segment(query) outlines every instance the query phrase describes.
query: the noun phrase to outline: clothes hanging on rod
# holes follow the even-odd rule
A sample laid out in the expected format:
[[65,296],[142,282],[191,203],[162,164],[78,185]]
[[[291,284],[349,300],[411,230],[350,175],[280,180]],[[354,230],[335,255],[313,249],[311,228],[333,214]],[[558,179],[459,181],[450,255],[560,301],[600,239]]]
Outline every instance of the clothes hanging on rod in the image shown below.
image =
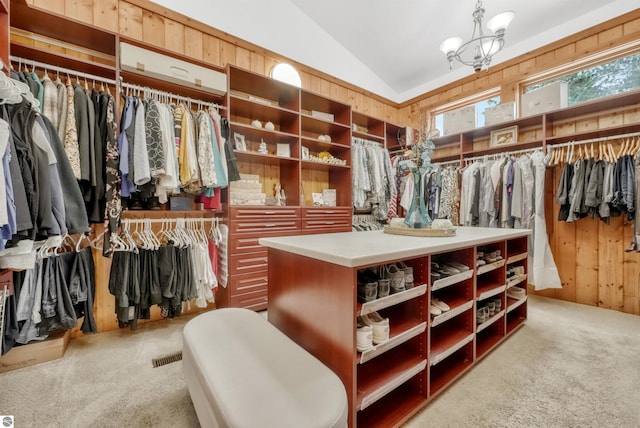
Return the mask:
[[225,117],[221,117],[216,106],[210,103],[197,102],[199,109],[194,112],[189,108],[195,104],[168,103],[173,95],[167,93],[165,98],[160,91],[151,90],[139,92],[136,86],[123,83],[123,87],[128,88],[122,115],[119,142],[120,151],[127,153],[120,161],[120,171],[122,175],[122,196],[147,199],[155,195],[161,203],[166,203],[168,194],[183,191],[194,194],[203,194],[211,205],[219,204],[219,193],[214,190],[226,187],[229,181],[240,179],[236,163],[228,144],[229,124]]
[[52,333],[62,330],[70,330],[77,326],[79,319],[83,318],[81,330],[85,334],[98,332],[93,310],[95,290],[95,270],[90,246],[81,248],[82,236],[76,242],[68,235],[52,247],[46,242],[32,250],[35,261],[33,268],[13,272],[13,295],[6,303],[4,322],[5,328],[3,339],[2,353],[6,353],[15,345],[23,345],[31,342],[44,340]]
[[396,192],[395,181],[391,179],[394,175],[388,150],[382,147],[380,143],[352,136],[352,186],[353,204],[355,209],[371,209],[372,215],[379,220],[385,220],[388,216],[391,199]]
[[[198,219],[186,219],[162,220],[162,228],[154,232],[148,219],[136,220],[124,219],[121,233],[115,236],[114,251],[109,280],[109,290],[116,300],[116,314],[121,328],[128,327],[135,331],[138,319],[150,319],[150,308],[154,305],[159,305],[162,316],[171,318],[181,315],[183,308],[183,303],[195,299],[196,306],[203,308],[214,301],[214,292],[218,284],[214,266],[219,262],[217,250],[221,235],[218,229],[219,219]],[[207,231],[206,223],[211,225]]]
[[[581,144],[569,144],[561,146],[568,148],[566,157],[556,164],[562,166],[561,174],[556,193],[557,202],[560,206],[557,217],[559,221],[573,222],[585,217],[598,218],[606,224],[610,224],[610,218],[625,215],[627,221],[633,222],[636,215],[636,171],[634,157],[637,153],[640,146],[640,141],[635,136],[633,141],[628,137],[621,142],[621,148],[616,156],[611,156],[610,145],[605,158],[603,146],[598,146],[598,157],[592,145],[591,152]],[[575,150],[576,145],[580,148]]]
[[460,225],[467,226],[532,229],[533,233],[529,238],[529,254],[528,261],[531,274],[529,281],[538,290],[549,288],[561,288],[561,281],[549,247],[544,214],[544,181],[545,157],[541,150],[529,149],[522,151],[503,153],[492,156],[476,157],[462,169],[462,177],[460,211]]
[[40,114],[38,95],[30,91],[32,87],[38,89],[37,85],[28,85],[26,81],[35,82],[36,78],[30,73],[23,71],[17,72],[14,68],[12,72],[16,79],[2,76],[0,80],[0,96],[4,101],[0,108],[0,144],[4,174],[0,188],[0,249],[7,247],[15,248],[21,240],[45,239],[49,237],[88,232],[89,228],[84,199],[66,156],[63,144],[49,118]]

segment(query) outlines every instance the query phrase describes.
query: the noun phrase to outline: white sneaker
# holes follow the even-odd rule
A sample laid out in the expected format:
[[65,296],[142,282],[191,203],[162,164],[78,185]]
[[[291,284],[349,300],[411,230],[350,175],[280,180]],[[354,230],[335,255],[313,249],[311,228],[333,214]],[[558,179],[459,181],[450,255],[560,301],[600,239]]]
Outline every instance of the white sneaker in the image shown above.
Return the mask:
[[434,317],[442,314],[442,311],[437,307],[432,304],[430,306],[430,315]]
[[444,302],[436,298],[432,298],[431,303],[431,304],[439,309],[443,312],[449,311],[450,309],[450,307]]
[[369,350],[373,348],[373,330],[372,326],[362,323],[358,319],[357,332],[357,352],[364,352]]
[[363,323],[372,327],[373,331],[373,344],[380,344],[389,341],[389,333],[390,329],[389,324],[389,318],[382,318],[377,312],[373,312],[363,316],[362,319]]

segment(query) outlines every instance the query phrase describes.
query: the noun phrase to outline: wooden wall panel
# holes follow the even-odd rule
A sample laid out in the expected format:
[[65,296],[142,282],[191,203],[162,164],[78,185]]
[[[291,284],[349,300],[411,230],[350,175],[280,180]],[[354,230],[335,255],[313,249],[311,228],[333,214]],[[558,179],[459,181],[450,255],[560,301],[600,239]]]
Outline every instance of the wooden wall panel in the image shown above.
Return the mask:
[[217,66],[222,66],[220,58],[220,39],[217,38],[208,34],[203,34],[202,40],[203,48],[203,52],[202,54],[203,60]]
[[119,2],[119,33],[132,39],[141,40],[143,39],[143,9],[139,7],[126,2]]
[[598,234],[592,232],[597,229],[598,225],[596,223],[600,220],[592,219],[580,219],[576,224],[576,247],[575,302],[596,306],[598,302]]
[[160,47],[166,47],[165,26],[165,18],[159,15],[143,10],[142,23],[142,40],[146,43]]
[[202,61],[204,57],[203,45],[204,35],[201,31],[196,30],[190,27],[184,27],[184,54],[194,59]]
[[65,0],[65,15],[83,22],[93,22],[93,14],[94,0]]
[[94,25],[112,32],[118,32],[118,23],[119,19],[118,8],[118,0],[94,0],[93,17],[93,21]]
[[163,47],[168,50],[174,52],[181,54],[185,54],[186,41],[185,34],[185,26],[182,24],[172,20],[166,19],[164,21],[164,36],[163,38],[164,42]]

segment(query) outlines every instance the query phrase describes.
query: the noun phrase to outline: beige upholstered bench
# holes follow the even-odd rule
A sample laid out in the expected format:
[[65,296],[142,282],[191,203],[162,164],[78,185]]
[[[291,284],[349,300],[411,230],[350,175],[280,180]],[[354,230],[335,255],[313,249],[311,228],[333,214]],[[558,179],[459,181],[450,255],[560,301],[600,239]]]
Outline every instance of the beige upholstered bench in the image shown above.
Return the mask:
[[185,325],[183,335],[183,372],[186,383],[202,427],[265,428],[316,428],[347,427],[348,411],[346,391],[340,379],[316,358],[290,339],[256,312],[247,309],[223,308],[198,315]]

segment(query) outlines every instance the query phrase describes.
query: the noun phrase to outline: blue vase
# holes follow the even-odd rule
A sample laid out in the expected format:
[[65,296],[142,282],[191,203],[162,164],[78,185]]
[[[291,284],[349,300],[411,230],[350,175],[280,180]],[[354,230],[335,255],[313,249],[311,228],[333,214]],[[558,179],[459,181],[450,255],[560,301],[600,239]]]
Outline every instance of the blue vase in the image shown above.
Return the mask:
[[408,212],[405,217],[404,223],[411,228],[424,228],[431,224],[432,221],[427,212],[426,205],[423,195],[424,195],[423,186],[420,173],[415,172],[411,172],[414,183],[414,195]]

